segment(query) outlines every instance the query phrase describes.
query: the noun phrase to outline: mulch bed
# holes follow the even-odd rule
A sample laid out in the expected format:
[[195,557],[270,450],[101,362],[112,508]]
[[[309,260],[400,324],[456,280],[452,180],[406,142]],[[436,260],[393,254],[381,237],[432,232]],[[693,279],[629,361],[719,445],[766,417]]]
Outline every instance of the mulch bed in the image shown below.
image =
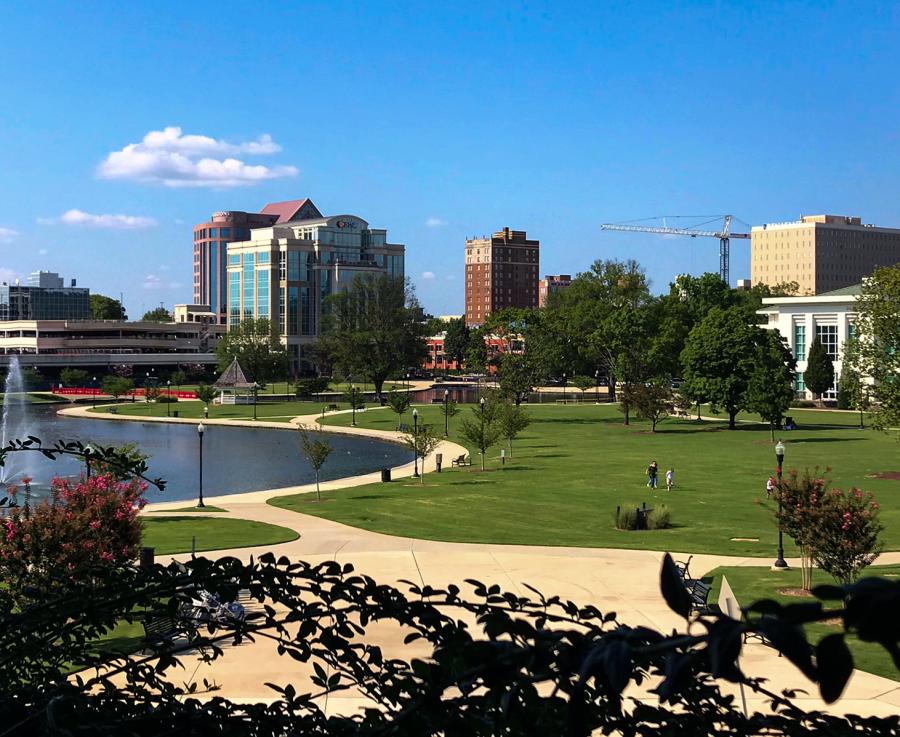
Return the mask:
[[900,480],[900,471],[887,471],[883,472],[879,472],[872,474],[868,474],[867,477],[879,479]]

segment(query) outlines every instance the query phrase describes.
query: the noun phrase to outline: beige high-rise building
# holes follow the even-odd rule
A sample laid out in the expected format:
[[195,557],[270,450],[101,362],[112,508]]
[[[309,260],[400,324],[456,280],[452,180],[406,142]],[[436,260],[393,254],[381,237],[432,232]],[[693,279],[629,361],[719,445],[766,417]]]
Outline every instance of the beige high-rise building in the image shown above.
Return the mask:
[[900,262],[900,229],[879,227],[862,223],[860,217],[828,215],[808,215],[795,222],[774,223],[753,227],[751,233],[751,282],[772,285],[794,281],[799,284],[800,295],[811,295],[838,289],[859,283],[877,267],[892,266]]

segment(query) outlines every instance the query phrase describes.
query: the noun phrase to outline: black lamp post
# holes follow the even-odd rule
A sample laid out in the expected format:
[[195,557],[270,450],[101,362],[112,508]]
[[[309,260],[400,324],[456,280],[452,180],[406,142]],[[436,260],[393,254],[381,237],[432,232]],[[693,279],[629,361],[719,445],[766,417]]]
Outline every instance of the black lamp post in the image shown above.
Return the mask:
[[412,413],[414,422],[414,435],[413,433],[414,441],[414,471],[413,478],[419,478],[418,465],[418,433],[417,429],[418,423],[418,412],[416,408],[414,408]]
[[86,476],[89,480],[92,474],[91,459],[91,455],[93,452],[93,448],[91,444],[88,444],[84,449],[86,465]]
[[563,380],[563,403],[567,403],[566,402],[567,376],[565,372],[564,372],[562,376]]
[[257,404],[258,390],[259,386],[255,381],[251,388],[253,396],[253,420],[256,421],[257,419]]
[[171,402],[170,391],[171,381],[167,380],[166,384],[167,388],[166,397],[167,417],[171,417],[170,400]]
[[350,392],[350,398],[352,418],[352,426],[355,427],[356,425],[356,421],[355,417],[357,405],[357,390],[355,386],[351,383]]
[[444,395],[444,403],[445,425],[445,431],[444,436],[448,438],[449,432],[449,416],[448,412],[449,394],[449,390],[445,388]]
[[600,372],[598,368],[595,373],[595,400],[598,405],[599,403],[599,376]]
[[202,508],[206,506],[203,500],[203,437],[205,428],[202,422],[198,424],[197,428],[199,443],[199,494],[197,507]]
[[777,558],[774,563],[774,567],[779,568],[787,568],[788,566],[784,558],[783,539],[783,534],[781,522],[782,504],[781,488],[782,478],[782,468],[785,452],[785,446],[780,439],[775,447],[777,466],[776,470],[777,474],[778,503],[779,521],[779,533],[777,554]]
[[92,407],[95,408],[96,406],[97,384],[97,378],[95,375],[92,382],[93,386],[92,397]]
[[203,409],[203,413],[205,421],[207,418],[208,420],[208,414],[209,412],[208,405],[205,405]]
[[407,371],[406,376],[406,387],[407,399],[409,398],[410,390],[410,375]]

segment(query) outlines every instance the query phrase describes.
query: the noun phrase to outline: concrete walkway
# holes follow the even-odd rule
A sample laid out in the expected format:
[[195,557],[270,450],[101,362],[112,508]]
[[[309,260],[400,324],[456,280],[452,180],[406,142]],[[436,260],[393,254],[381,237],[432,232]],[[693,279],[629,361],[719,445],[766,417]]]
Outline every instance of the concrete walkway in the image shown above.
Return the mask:
[[[271,497],[313,491],[312,485],[291,488],[214,497],[209,502],[230,512],[230,516],[288,527],[301,534],[297,540],[273,546],[217,551],[215,555],[231,555],[245,560],[266,551],[312,562],[327,560],[352,563],[357,570],[385,583],[395,583],[401,579],[442,587],[453,582],[470,591],[463,579],[472,578],[529,596],[525,583],[543,592],[616,612],[619,620],[630,625],[645,625],[665,632],[685,625],[670,611],[659,593],[659,567],[663,553],[656,551],[455,543],[390,536],[355,528],[321,518],[280,509],[265,503]],[[288,657],[278,657],[272,644],[261,642],[230,649],[226,657],[207,666],[199,665],[192,678],[209,678],[221,686],[219,695],[242,700],[264,700],[274,698],[264,682],[295,683],[301,691],[310,671]],[[827,708],[817,697],[800,694],[796,700],[803,708],[872,715],[894,715],[900,707],[900,683],[856,670],[839,704]],[[766,677],[773,689],[792,688],[817,691],[788,661],[766,646],[750,643],[744,648],[741,665],[750,675]],[[691,563],[691,572],[697,577],[720,565],[765,566],[766,560],[696,554]],[[364,702],[350,691],[332,697],[327,710],[343,713],[360,707]],[[398,440],[398,433],[322,425],[324,431]],[[379,481],[379,474],[322,483],[324,489],[348,488]],[[209,420],[214,423],[286,428],[285,423],[221,420]],[[400,632],[386,632],[386,650],[404,651]],[[437,449],[447,460],[466,451],[460,446],[446,441]],[[292,419],[292,425],[314,425],[319,414]],[[409,478],[412,464],[393,469],[394,478]],[[153,505],[152,512],[184,506],[184,501]],[[766,705],[748,694],[749,708],[765,711]],[[62,412],[98,419],[98,415],[74,408]],[[900,562],[900,553],[886,553],[878,562]],[[149,418],[101,415],[102,419],[145,420]],[[434,456],[428,458],[428,473],[434,470]],[[730,684],[722,684],[723,690],[737,693]]]

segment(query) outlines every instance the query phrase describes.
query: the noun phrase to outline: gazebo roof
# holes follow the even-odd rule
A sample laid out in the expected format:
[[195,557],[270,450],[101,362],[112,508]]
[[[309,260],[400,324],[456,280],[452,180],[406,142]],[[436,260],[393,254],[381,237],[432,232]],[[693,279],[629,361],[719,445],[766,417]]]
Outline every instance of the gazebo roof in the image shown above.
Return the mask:
[[217,389],[252,389],[256,383],[248,380],[236,357],[229,366],[219,377],[212,386]]

